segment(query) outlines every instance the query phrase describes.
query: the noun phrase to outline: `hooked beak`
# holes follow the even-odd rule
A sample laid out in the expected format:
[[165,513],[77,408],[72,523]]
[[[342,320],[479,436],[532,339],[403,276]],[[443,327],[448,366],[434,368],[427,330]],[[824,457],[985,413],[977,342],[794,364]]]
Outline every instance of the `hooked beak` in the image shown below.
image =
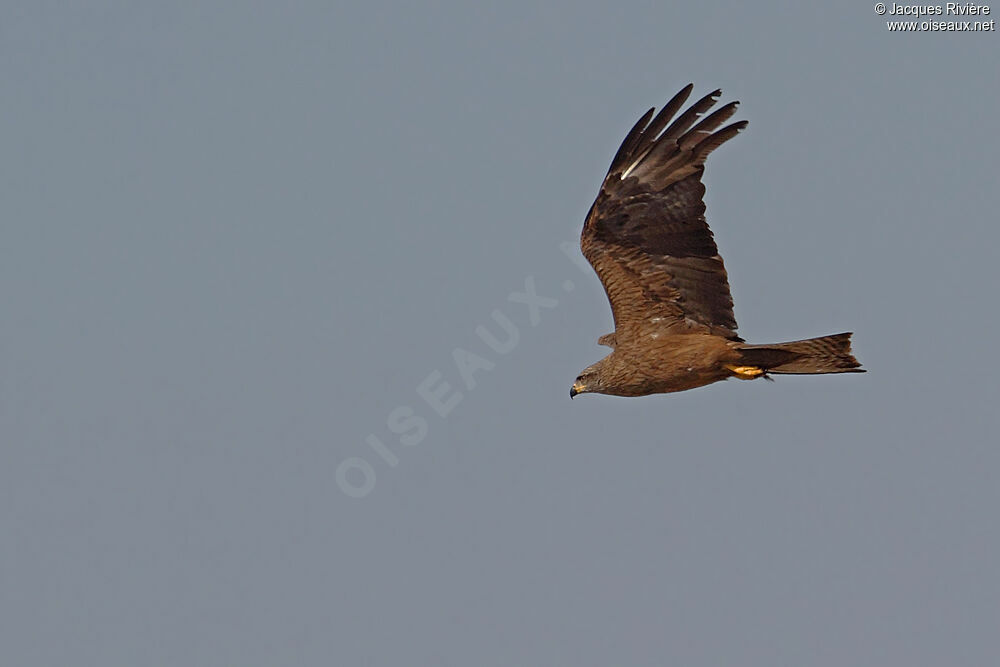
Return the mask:
[[571,387],[570,392],[570,397],[571,399],[580,393],[582,393],[586,390],[583,384],[579,382],[575,382]]

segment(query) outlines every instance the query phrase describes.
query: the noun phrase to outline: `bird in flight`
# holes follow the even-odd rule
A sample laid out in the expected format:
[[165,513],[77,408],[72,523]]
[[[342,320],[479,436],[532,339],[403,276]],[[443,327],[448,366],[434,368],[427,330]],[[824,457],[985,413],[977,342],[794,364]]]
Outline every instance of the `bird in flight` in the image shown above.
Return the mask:
[[689,83],[655,115],[651,108],[628,133],[613,160],[585,222],[581,238],[581,249],[602,282],[611,306],[616,330],[597,339],[613,350],[609,355],[584,370],[573,383],[569,396],[590,392],[630,397],[687,390],[733,377],[748,380],[776,374],[820,374],[864,371],[851,353],[850,332],[784,343],[753,345],[738,337],[727,273],[706,220],[702,176],[707,155],[747,127],[746,120],[722,126],[735,112],[738,102],[726,104],[698,122],[722,94],[718,89],[694,103],[675,119],[694,87]]

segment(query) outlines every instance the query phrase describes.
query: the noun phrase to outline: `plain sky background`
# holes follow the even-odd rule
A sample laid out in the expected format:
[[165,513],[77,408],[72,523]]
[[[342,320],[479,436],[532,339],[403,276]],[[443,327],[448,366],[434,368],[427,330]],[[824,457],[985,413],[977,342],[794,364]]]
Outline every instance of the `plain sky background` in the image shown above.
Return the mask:
[[[997,205],[1000,95],[998,33],[891,34],[871,3],[734,2],[426,3],[7,2],[0,8],[0,662],[6,665],[684,666],[982,666],[1000,661],[1000,502],[997,401]],[[750,129],[712,155],[706,173],[708,216],[729,270],[741,335],[756,343],[851,331],[868,374],[722,383],[689,392],[636,399],[567,395],[576,373],[606,353],[595,340],[612,329],[610,312],[596,276],[581,271],[559,247],[575,240],[612,155],[637,116],[692,80],[699,95],[720,86]],[[417,386],[436,371],[462,401],[443,419],[417,394]],[[370,464],[375,486],[361,499],[342,492],[336,469],[354,457]],[[518,327],[518,342],[505,354],[494,353],[474,332],[481,324],[502,338],[493,310]],[[556,303],[532,327],[527,307],[508,298],[528,281]],[[486,359],[469,391],[452,358],[457,347]],[[413,410],[409,446],[386,423],[399,407]],[[372,434],[399,460],[391,467],[367,442]],[[360,469],[344,469],[347,488],[366,482]]]

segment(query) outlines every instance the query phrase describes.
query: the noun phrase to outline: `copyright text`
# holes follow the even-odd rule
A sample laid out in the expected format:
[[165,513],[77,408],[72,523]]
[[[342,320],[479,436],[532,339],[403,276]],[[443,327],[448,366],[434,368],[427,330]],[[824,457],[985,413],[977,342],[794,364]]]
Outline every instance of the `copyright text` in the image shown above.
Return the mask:
[[[947,3],[935,5],[907,5],[878,2],[874,7],[876,14],[909,19],[925,19],[923,20],[886,20],[887,29],[892,32],[996,32],[996,19],[986,19],[991,13],[991,8],[987,5],[980,5],[973,3]],[[971,17],[966,20],[934,20],[929,17]]]

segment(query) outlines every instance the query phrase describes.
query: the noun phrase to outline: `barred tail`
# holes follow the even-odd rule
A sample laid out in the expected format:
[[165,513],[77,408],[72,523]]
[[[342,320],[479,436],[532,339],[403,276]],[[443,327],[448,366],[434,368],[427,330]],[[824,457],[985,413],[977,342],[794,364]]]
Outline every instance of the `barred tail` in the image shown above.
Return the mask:
[[851,332],[798,341],[765,345],[747,345],[740,348],[743,364],[763,369],[765,373],[784,374],[813,374],[855,372],[865,372],[851,353],[850,339]]

